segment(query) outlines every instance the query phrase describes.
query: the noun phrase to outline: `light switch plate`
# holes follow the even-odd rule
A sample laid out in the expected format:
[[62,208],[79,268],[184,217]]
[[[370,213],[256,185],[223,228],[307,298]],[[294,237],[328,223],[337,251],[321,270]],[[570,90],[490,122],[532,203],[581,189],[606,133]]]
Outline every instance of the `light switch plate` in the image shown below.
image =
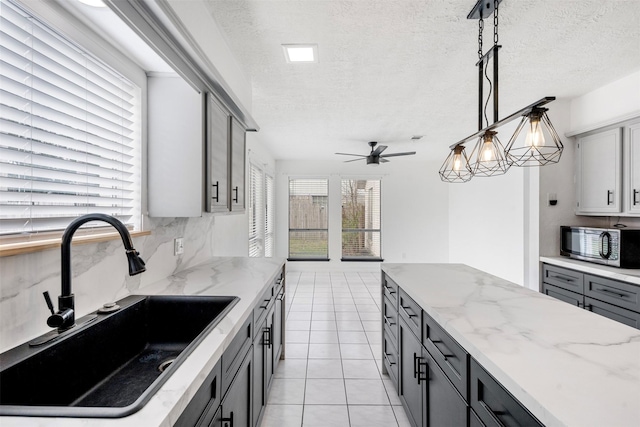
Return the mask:
[[184,240],[181,236],[180,238],[176,238],[174,241],[174,256],[180,255],[184,253]]

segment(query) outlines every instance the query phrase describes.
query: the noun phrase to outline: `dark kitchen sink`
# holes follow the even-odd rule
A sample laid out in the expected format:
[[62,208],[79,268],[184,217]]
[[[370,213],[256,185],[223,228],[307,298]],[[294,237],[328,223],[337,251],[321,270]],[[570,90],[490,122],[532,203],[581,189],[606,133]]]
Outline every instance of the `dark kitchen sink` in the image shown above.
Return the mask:
[[238,297],[176,296],[130,296],[117,302],[121,309],[109,314],[97,314],[98,318],[82,327],[75,327],[49,343],[35,347],[24,344],[0,355],[0,415],[76,417],[124,417],[142,408],[153,395],[207,334],[211,331],[238,301]]

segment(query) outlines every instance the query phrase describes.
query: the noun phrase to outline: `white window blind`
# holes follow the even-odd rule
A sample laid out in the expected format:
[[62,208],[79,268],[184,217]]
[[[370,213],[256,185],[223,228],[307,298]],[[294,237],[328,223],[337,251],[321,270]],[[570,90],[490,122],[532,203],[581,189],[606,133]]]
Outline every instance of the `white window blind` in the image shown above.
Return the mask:
[[265,175],[265,230],[264,257],[272,257],[274,250],[274,181],[273,177],[269,175]]
[[289,184],[289,260],[328,260],[328,179],[290,179]]
[[380,180],[342,180],[341,186],[342,190],[342,260],[359,259],[381,259],[381,244],[380,240],[381,234],[381,201]]
[[265,221],[264,214],[264,183],[263,172],[256,165],[250,164],[250,190],[249,213],[250,226],[249,233],[249,257],[256,257],[263,256],[264,252],[264,225]]
[[132,228],[140,228],[140,90],[129,81],[7,0],[0,0],[1,11],[0,38],[0,234],[30,233],[64,229],[73,218],[88,213],[98,212],[115,216]]

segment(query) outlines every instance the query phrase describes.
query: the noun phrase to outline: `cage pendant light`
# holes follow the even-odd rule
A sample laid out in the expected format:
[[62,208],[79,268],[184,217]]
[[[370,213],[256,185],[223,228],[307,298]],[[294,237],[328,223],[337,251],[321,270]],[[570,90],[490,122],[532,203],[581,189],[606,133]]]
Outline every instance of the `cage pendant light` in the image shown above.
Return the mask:
[[508,171],[509,165],[505,156],[504,148],[497,136],[497,132],[488,130],[478,140],[471,155],[471,162],[470,167],[474,176],[481,177],[485,177],[504,174]]
[[[521,109],[502,119],[498,116],[499,93],[498,62],[499,51],[502,46],[498,45],[498,10],[502,0],[478,0],[466,18],[479,20],[478,55],[480,59],[476,65],[478,69],[478,131],[450,146],[451,152],[445,161],[439,172],[441,179],[447,182],[466,182],[474,176],[490,176],[504,174],[512,166],[538,166],[559,162],[563,146],[546,113],[547,109],[542,107],[557,98],[550,96],[545,97]],[[457,148],[474,140],[478,140],[470,157],[469,169],[472,175],[467,179],[452,173],[453,161]],[[505,150],[497,137],[496,129],[518,118],[523,118]],[[484,55],[482,45],[483,37],[484,19],[493,15],[494,44]],[[486,111],[490,98],[493,92],[493,123],[489,125]],[[483,89],[483,77],[489,82],[489,96],[484,104]],[[488,77],[488,69],[492,65],[492,80]],[[483,128],[485,119],[488,124]]]
[[563,145],[558,135],[546,114],[547,108],[534,108],[529,113],[524,115],[508,144],[505,150],[507,161],[510,165],[522,167],[541,166],[559,162],[563,149]]
[[469,161],[464,146],[458,145],[452,149],[449,155],[444,162],[439,171],[440,176],[442,181],[454,183],[457,182],[467,182],[474,176],[469,165]]

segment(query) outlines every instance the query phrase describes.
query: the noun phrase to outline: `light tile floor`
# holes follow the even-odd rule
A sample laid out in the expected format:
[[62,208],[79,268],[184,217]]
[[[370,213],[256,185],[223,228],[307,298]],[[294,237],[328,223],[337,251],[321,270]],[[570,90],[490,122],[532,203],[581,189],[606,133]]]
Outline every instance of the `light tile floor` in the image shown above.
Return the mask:
[[275,373],[261,427],[410,427],[409,422],[388,376],[381,374],[381,351],[380,274],[371,272],[288,272],[286,279],[287,292],[286,305],[286,360],[281,361]]

